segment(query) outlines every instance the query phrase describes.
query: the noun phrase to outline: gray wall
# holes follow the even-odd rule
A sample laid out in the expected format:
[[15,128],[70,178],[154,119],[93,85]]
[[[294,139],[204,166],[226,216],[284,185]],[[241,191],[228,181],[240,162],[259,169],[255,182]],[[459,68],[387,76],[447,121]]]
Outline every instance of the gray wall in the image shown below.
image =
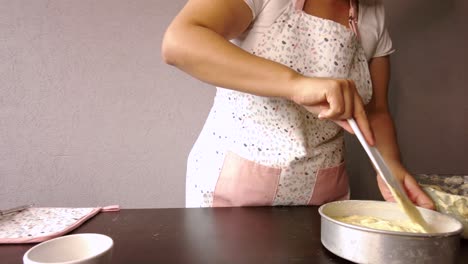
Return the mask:
[[160,56],[160,45],[164,30],[185,1],[113,0],[46,1],[42,0],[0,0],[0,208],[31,202],[44,206],[87,206],[119,204],[125,207],[176,207],[184,205],[184,181],[186,156],[202,125],[212,100],[214,90],[162,63]]
[[[81,1],[39,0],[0,0],[0,208],[33,202],[40,206],[90,206],[118,204],[128,208],[143,207],[181,207],[184,203],[184,182],[186,157],[201,127],[211,105],[214,89],[195,80],[161,62],[160,45],[164,29],[186,1],[120,0]],[[398,51],[393,58],[393,73],[391,97],[405,162],[412,171],[419,173],[468,173],[465,150],[468,146],[467,131],[467,105],[464,101],[467,78],[463,65],[468,58],[464,47],[468,47],[465,15],[468,11],[467,1],[416,1],[386,0],[390,23],[389,27]],[[376,188],[374,174],[357,141],[350,138],[348,145],[349,158],[348,167],[352,177],[353,198],[380,198]]]
[[[403,161],[411,172],[415,174],[427,173],[468,175],[468,105],[467,101],[468,97],[468,33],[467,26],[468,1],[464,0],[385,0],[388,23],[388,27],[397,51],[392,57],[392,77],[390,85],[390,104],[397,128]],[[376,186],[370,163],[363,161],[365,155],[355,140],[349,140],[349,147],[353,152],[348,161],[349,170],[353,179],[351,183],[354,198],[381,198]]]

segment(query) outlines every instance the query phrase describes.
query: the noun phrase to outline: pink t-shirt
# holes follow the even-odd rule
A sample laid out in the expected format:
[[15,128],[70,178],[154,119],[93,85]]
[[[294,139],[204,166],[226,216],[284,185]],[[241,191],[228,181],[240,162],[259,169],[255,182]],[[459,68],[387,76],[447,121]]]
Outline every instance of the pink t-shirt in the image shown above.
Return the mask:
[[[379,57],[388,55],[394,52],[391,39],[385,25],[385,12],[383,3],[379,0],[359,0],[358,25],[362,45],[368,60],[374,57]],[[239,39],[234,42],[245,49],[249,47],[249,43],[255,43],[261,36],[287,8],[290,3],[295,0],[244,0],[252,10],[253,18],[253,22],[249,28]]]

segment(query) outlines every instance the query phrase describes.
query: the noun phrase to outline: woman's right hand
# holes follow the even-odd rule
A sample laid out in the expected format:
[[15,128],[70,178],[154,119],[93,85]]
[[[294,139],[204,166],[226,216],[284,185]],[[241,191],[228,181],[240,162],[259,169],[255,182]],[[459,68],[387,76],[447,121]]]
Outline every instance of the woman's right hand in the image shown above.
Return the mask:
[[301,76],[294,80],[293,89],[293,95],[292,100],[305,108],[310,112],[316,115],[321,119],[327,119],[336,123],[352,134],[354,134],[353,129],[348,125],[347,119],[354,118],[369,144],[374,146],[374,137],[369,123],[367,117],[362,100],[357,91],[354,81],[347,79],[317,78],[312,78]]

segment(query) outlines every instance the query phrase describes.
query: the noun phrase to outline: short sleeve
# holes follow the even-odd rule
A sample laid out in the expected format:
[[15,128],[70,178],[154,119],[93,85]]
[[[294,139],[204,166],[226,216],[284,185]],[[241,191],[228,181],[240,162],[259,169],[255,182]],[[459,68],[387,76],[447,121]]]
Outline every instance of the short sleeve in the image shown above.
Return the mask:
[[386,26],[385,15],[385,9],[383,4],[379,0],[376,6],[376,16],[378,28],[378,38],[376,48],[373,57],[380,57],[388,55],[394,52],[395,50],[393,47],[392,41],[389,33]]
[[263,9],[265,4],[266,0],[244,0],[244,2],[248,5],[252,12],[253,18],[254,19],[258,16]]

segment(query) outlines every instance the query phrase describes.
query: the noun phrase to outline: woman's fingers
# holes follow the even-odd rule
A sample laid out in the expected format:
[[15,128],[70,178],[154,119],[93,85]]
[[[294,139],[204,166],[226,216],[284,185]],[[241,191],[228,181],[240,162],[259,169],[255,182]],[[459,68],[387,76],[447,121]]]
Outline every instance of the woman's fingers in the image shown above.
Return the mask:
[[418,206],[433,210],[435,210],[435,206],[433,201],[431,199],[421,188],[416,181],[412,176],[407,175],[403,180],[403,183],[404,187],[407,192],[410,199]]
[[355,108],[355,104],[360,102],[355,102],[355,96],[357,93],[356,86],[355,88],[355,83],[351,80],[345,80],[348,82],[346,82],[348,86],[346,88],[343,92],[345,100],[345,111],[341,117],[340,119],[346,120],[353,116],[354,108]]
[[373,133],[369,124],[362,100],[356,89],[354,81],[345,79],[307,78],[299,79],[300,82],[296,89],[298,92],[294,99],[295,102],[303,106],[309,111],[315,114],[321,119],[328,119],[333,121],[352,134],[354,132],[346,122],[347,119],[354,118],[361,130],[366,140],[370,145],[374,145]]
[[347,119],[354,118],[361,130],[366,140],[370,145],[374,145],[373,134],[365,112],[363,103],[352,80],[347,80],[341,79],[339,80],[331,80],[325,94],[326,100],[328,104],[328,108],[322,108],[318,116],[321,119],[329,119],[335,122],[349,132],[354,133],[346,122]]
[[355,133],[354,132],[349,124],[346,120],[333,120],[333,122],[334,122],[345,130],[351,134]]
[[345,103],[343,95],[341,91],[341,89],[338,85],[338,87],[334,87],[329,89],[326,93],[326,100],[328,104],[328,108],[322,110],[319,115],[318,117],[321,119],[338,119],[337,117],[341,116],[341,115],[344,111],[344,107]]
[[[392,169],[395,175],[399,180],[403,186],[408,196],[413,203],[418,206],[433,210],[435,210],[435,206],[433,201],[431,199],[421,188],[417,182],[406,170],[398,169]],[[392,194],[387,185],[383,180],[380,175],[377,175],[378,186],[383,196],[386,201],[396,202]]]
[[322,112],[319,117],[322,118],[337,120],[345,120],[353,116],[355,103],[363,103],[361,102],[355,102],[355,94],[357,94],[354,82],[351,80],[340,79],[336,80],[331,80],[326,88],[325,97],[328,104],[328,109]]

